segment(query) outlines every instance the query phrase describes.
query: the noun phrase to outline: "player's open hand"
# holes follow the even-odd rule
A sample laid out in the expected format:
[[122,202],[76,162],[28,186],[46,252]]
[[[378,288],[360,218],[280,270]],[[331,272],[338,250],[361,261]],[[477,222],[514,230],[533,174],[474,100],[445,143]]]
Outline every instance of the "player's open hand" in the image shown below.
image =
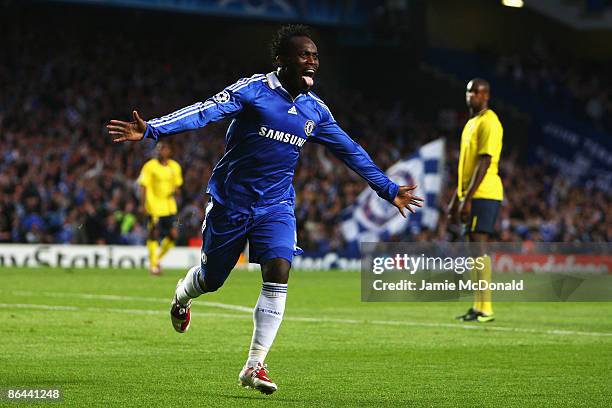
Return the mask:
[[418,187],[416,186],[400,186],[397,195],[394,200],[393,204],[399,211],[404,218],[406,218],[406,213],[405,215],[404,209],[408,209],[411,213],[415,214],[415,210],[410,206],[421,207],[424,199],[416,196],[412,192]]
[[133,111],[133,117],[134,121],[130,122],[126,122],[117,120],[111,120],[107,126],[110,135],[113,136],[113,142],[118,143],[128,141],[138,141],[143,139],[147,124],[139,115],[137,111]]

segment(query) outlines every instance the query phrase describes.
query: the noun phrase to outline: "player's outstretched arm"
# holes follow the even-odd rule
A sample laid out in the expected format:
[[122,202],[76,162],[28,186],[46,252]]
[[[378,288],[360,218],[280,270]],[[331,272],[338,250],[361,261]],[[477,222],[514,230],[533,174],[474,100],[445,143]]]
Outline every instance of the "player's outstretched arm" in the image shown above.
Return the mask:
[[236,116],[242,111],[244,104],[248,104],[257,92],[258,87],[267,78],[261,74],[257,74],[249,78],[243,78],[211,97],[202,102],[198,102],[161,117],[149,119],[146,123],[134,110],[132,122],[125,122],[113,119],[107,126],[109,132],[114,138],[114,142],[137,141],[141,140],[145,137],[156,141],[168,136],[204,127],[209,123]]
[[107,126],[109,133],[113,138],[113,142],[116,143],[128,141],[139,141],[143,139],[148,124],[139,116],[138,112],[134,110],[133,113],[133,122],[127,122],[116,120],[111,120]]
[[389,179],[381,169],[377,167],[365,150],[348,136],[338,125],[327,109],[322,114],[328,113],[329,120],[319,125],[318,133],[310,138],[316,143],[325,145],[333,154],[368,182],[370,186],[381,197],[393,204],[400,212],[403,217],[407,218],[404,209],[408,209],[412,213],[416,213],[413,207],[422,207],[423,199],[413,194],[417,186],[398,186]]
[[406,219],[406,214],[404,213],[404,209],[408,209],[411,213],[415,214],[415,210],[410,206],[421,207],[424,199],[413,194],[417,186],[400,186],[397,195],[392,204],[398,209],[401,215]]

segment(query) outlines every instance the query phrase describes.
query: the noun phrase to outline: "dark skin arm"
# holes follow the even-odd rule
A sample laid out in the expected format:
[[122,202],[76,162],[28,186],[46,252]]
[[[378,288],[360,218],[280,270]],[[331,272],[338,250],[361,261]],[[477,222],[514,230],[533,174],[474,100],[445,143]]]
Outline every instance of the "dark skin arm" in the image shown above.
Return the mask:
[[458,192],[458,189],[455,189],[447,208],[447,215],[450,220],[452,223],[456,223],[459,221],[458,216],[458,211],[459,201],[457,196]]
[[480,185],[491,163],[491,155],[479,155],[476,169],[473,174],[465,197],[458,207],[458,211],[461,222],[468,222],[471,209],[472,200],[473,196]]
[[146,187],[142,185],[140,186],[142,202],[140,208],[140,213],[144,216],[146,216],[146,204],[145,206],[146,200]]
[[[177,226],[173,226],[170,231],[169,235],[172,240],[175,241],[178,239],[179,231]],[[175,201],[180,187],[177,187],[174,192],[173,195],[175,197]],[[177,214],[177,218],[178,220],[178,216]]]

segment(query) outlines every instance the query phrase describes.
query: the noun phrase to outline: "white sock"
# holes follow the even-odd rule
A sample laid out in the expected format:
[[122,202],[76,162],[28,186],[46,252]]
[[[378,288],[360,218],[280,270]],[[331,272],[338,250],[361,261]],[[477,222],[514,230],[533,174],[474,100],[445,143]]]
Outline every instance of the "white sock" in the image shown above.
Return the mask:
[[254,329],[246,367],[256,367],[258,363],[263,364],[267,354],[274,340],[283,318],[285,306],[287,289],[287,284],[283,284],[264,282],[262,286],[261,292],[254,310]]
[[204,293],[198,281],[198,277],[200,273],[200,266],[198,265],[191,268],[187,273],[181,284],[177,287],[176,292],[177,299],[181,305],[186,305],[189,300],[198,297]]

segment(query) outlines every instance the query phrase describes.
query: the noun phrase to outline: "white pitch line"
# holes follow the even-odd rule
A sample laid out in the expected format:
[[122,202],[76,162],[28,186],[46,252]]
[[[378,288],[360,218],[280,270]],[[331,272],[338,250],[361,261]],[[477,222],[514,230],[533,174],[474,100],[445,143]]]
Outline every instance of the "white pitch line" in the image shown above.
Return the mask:
[[541,330],[525,328],[520,328],[497,326],[489,326],[443,323],[400,321],[370,320],[341,319],[329,318],[286,317],[283,320],[290,320],[308,322],[325,322],[345,324],[372,324],[379,325],[402,326],[442,328],[454,328],[472,330],[478,330],[523,333],[543,334],[564,335],[575,335],[603,337],[612,336],[612,333],[602,332],[591,332],[564,330],[552,329],[554,330]]
[[[284,320],[290,321],[316,323],[334,323],[339,324],[362,325],[366,324],[400,326],[442,328],[449,328],[471,330],[523,333],[554,335],[568,335],[602,337],[612,337],[612,333],[608,332],[591,332],[553,329],[545,330],[497,326],[468,325],[460,324],[403,321],[368,320],[325,318],[321,318],[290,316],[285,316]],[[84,307],[57,305],[25,304],[17,303],[13,304],[0,303],[0,308],[8,309],[13,308],[67,311],[85,311],[115,313],[134,314],[157,315],[168,315],[167,311],[139,309]],[[251,318],[250,314],[253,310],[249,310],[249,315],[226,314],[205,312],[193,313],[196,316],[205,316],[225,318]]]
[[[93,294],[83,293],[55,292],[50,292],[16,291],[12,291],[11,294],[18,296],[41,296],[61,298],[83,299],[92,300],[130,301],[161,303],[169,305],[170,303],[170,297],[167,299],[151,297],[128,296],[120,295]],[[253,313],[253,308],[236,305],[198,300],[193,302],[207,306],[231,310],[239,311],[251,314]]]
[[10,308],[11,306],[15,308],[22,308],[39,309],[43,310],[64,311],[77,311],[81,308],[74,306],[66,306],[48,305],[26,304],[17,303],[13,304],[9,304],[1,303],[0,307],[6,308]]
[[562,330],[556,329],[544,330],[499,326],[483,326],[443,323],[412,322],[406,321],[382,321],[376,320],[369,323],[384,325],[397,325],[414,326],[440,328],[442,327],[447,328],[478,329],[489,331],[527,333],[542,334],[565,335],[598,336],[599,337],[612,336],[612,333],[608,332],[588,332],[582,331]]
[[[115,313],[144,315],[168,315],[169,311],[140,309],[128,309],[110,308],[88,307],[65,306],[59,305],[26,304],[20,303],[10,304],[4,303],[0,303],[0,308],[10,309],[10,308],[39,310],[62,311],[83,311],[94,312]],[[251,319],[250,316],[234,314],[205,312],[196,313],[192,313],[193,315],[200,316],[205,316],[227,318]]]

